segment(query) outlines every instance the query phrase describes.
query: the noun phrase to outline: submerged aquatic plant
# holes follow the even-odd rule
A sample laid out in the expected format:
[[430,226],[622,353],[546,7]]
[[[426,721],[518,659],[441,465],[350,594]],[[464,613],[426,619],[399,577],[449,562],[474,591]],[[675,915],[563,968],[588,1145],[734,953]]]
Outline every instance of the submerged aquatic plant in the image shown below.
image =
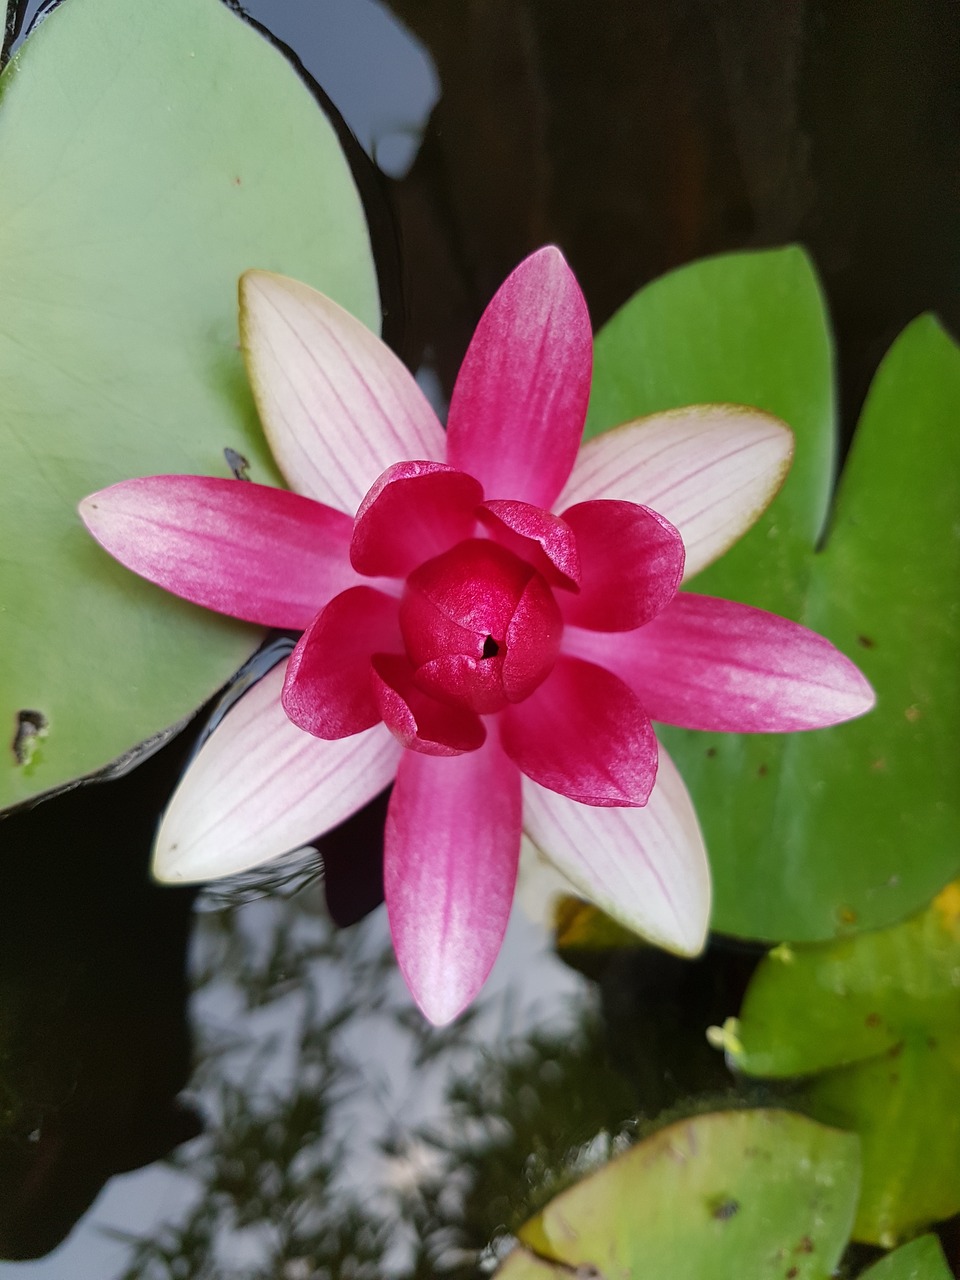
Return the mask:
[[267,861],[337,825],[396,777],[385,833],[385,895],[398,962],[414,997],[433,1022],[448,1022],[476,996],[499,951],[513,895],[522,829],[589,899],[660,945],[691,955],[701,949],[709,918],[709,875],[701,834],[684,785],[655,737],[650,719],[704,730],[778,732],[824,726],[863,714],[874,698],[860,671],[824,638],[790,621],[731,602],[678,592],[679,582],[717,557],[753,523],[781,484],[792,455],[792,435],[782,423],[756,410],[704,405],[630,423],[580,447],[590,385],[592,338],[585,301],[559,250],[547,247],[514,270],[483,314],[457,379],[445,432],[413,378],[383,343],[325,296],[286,278],[250,271],[241,284],[241,335],[257,405],[275,458],[295,492],[227,479],[168,475],[121,482],[84,500],[80,514],[101,545],[128,567],[190,601],[263,625],[304,631],[294,653],[231,710],[202,749],[171,802],[157,838],[154,872],[167,881],[205,880]]

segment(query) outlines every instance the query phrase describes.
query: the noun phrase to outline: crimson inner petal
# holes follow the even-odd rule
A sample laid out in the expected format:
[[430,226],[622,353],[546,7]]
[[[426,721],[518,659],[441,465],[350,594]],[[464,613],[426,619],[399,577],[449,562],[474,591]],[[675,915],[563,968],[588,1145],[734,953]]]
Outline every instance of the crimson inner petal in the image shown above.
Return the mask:
[[548,675],[558,655],[562,626],[561,614],[547,582],[533,566],[491,539],[468,539],[420,566],[409,575],[400,607],[400,626],[418,686],[435,697],[486,715],[528,696]]

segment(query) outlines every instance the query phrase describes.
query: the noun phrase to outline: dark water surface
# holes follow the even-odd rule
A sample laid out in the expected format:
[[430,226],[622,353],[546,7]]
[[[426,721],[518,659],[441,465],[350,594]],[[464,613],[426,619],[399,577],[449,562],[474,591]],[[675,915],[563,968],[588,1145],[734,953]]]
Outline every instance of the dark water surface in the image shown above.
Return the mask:
[[[253,1276],[477,1275],[483,1250],[539,1204],[556,1164],[578,1150],[585,1165],[691,1094],[728,1098],[734,1085],[703,1030],[736,1010],[758,953],[720,941],[695,965],[639,949],[560,961],[536,917],[537,885],[521,893],[504,952],[476,1012],[450,1031],[425,1026],[394,969],[379,889],[376,807],[326,844],[327,882],[320,855],[304,855],[284,870],[195,893],[153,887],[145,874],[155,820],[192,745],[195,727],[125,778],[62,796],[0,822],[0,975],[3,1105],[20,1127],[0,1152],[0,1254],[42,1260],[2,1264],[5,1275],[64,1280]],[[387,335],[443,402],[480,309],[518,259],[548,240],[564,247],[599,325],[640,285],[671,267],[715,251],[804,241],[822,273],[837,331],[844,422],[850,426],[880,356],[908,319],[929,308],[960,330],[960,221],[956,183],[960,136],[960,10],[955,3],[717,3],[713,0],[393,0],[258,0],[248,12],[294,50],[380,168],[360,163],[383,277]],[[956,1230],[944,1234],[960,1275]]]

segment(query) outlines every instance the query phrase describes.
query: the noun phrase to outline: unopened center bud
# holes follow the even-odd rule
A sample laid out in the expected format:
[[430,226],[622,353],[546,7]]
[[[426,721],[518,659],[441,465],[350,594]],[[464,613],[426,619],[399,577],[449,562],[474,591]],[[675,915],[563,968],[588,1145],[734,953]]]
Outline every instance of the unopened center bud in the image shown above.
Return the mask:
[[495,542],[470,538],[420,566],[409,575],[400,608],[400,624],[417,685],[440,700],[468,707],[483,715],[528,697],[550,673],[558,654],[562,627],[561,615],[547,582],[530,564]]

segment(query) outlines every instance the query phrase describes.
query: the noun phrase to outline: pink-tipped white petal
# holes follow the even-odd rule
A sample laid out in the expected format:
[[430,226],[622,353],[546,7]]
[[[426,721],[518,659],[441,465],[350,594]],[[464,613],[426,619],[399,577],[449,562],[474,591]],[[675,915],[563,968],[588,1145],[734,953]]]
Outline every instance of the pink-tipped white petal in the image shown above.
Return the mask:
[[588,806],[640,806],[647,802],[657,773],[657,743],[650,720],[638,698],[620,679],[598,666],[562,656],[547,679],[529,698],[505,708],[500,718],[503,748],[522,772],[542,786]]
[[631,503],[611,500],[580,503],[565,511],[563,518],[573,531],[581,560],[581,593],[557,597],[566,622],[603,631],[623,631],[642,626],[656,616],[676,594],[684,567],[684,547],[678,531],[657,512]]
[[533,843],[586,897],[624,925],[658,945],[682,955],[696,955],[704,945],[710,914],[710,876],[703,839],[690,797],[672,761],[661,746],[657,781],[648,803],[644,808],[597,808],[584,806],[524,780],[524,828]]
[[484,495],[480,484],[472,477],[439,463],[410,461],[390,467],[375,483],[364,499],[358,511],[350,551],[351,562],[357,571],[368,576],[404,577],[426,560],[436,556],[473,534],[477,524],[477,509]]
[[587,442],[581,450],[569,480],[555,507],[560,510],[574,503],[597,499],[620,499],[653,508],[679,530],[686,550],[685,578],[689,578],[724,553],[751,527],[781,487],[793,457],[793,435],[781,421],[759,410],[723,405],[706,405],[665,412],[615,428]]
[[240,333],[250,380],[262,423],[276,461],[292,488],[353,515],[376,478],[393,463],[410,458],[443,460],[445,444],[442,428],[415,380],[391,351],[371,331],[327,297],[297,281],[262,271],[248,271],[240,281]]
[[638,631],[606,636],[574,628],[565,630],[564,650],[613,670],[637,693],[654,720],[693,729],[727,732],[785,732],[824,727],[864,715],[875,703],[874,691],[857,667],[824,637],[787,619],[739,603],[681,592],[653,622]]
[[533,565],[550,584],[572,591],[578,590],[581,570],[577,541],[570,526],[561,518],[528,503],[509,500],[493,500],[482,505],[478,512],[479,519],[488,529],[495,540]]
[[394,775],[402,749],[382,725],[345,740],[327,743],[299,730],[287,718],[279,700],[286,667],[281,663],[261,680],[227,714],[190,765],[163,818],[154,848],[153,875],[165,883],[196,883],[223,877],[274,859],[337,826],[385,787]]
[[407,751],[401,763],[388,811],[385,841],[384,884],[390,924],[398,962],[411,993],[426,1016],[438,1026],[449,1022],[470,1004],[484,983],[500,949],[513,898],[521,834],[521,776],[502,751],[493,732],[478,751],[445,759]]
[[549,509],[573,467],[586,415],[592,367],[592,337],[588,312],[580,288],[558,248],[550,247],[537,251],[518,266],[500,288],[481,317],[455,384],[448,416],[448,463],[478,478],[490,498],[518,499]]
[[330,598],[361,580],[348,562],[352,523],[344,513],[284,490],[239,481],[195,476],[159,476],[125,481],[88,496],[78,508],[87,529],[111,556],[144,578],[189,601],[231,616],[270,627],[301,629]]
[[284,711],[300,729],[325,740],[339,739],[369,728],[381,719],[374,688],[371,660],[374,653],[402,651],[403,644],[398,621],[398,600],[366,586],[351,589],[334,598],[312,621],[290,656],[282,696]]

